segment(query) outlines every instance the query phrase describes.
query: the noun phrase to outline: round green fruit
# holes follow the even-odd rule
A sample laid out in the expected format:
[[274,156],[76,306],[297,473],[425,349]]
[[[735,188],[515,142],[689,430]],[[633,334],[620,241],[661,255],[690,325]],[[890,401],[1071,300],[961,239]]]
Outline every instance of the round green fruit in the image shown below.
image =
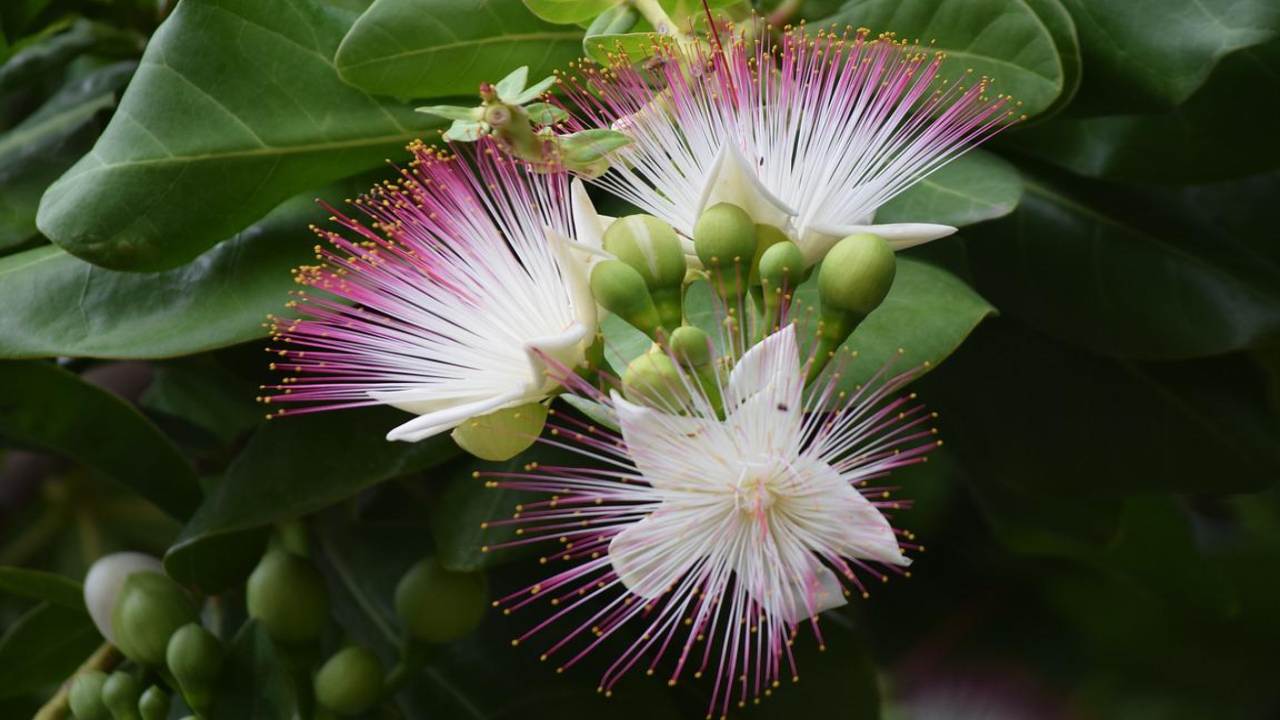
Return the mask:
[[305,559],[279,549],[267,552],[248,579],[246,597],[249,615],[258,621],[275,641],[288,645],[302,645],[318,640],[329,622],[329,597],[322,575]]
[[329,659],[314,676],[314,688],[316,700],[324,708],[340,716],[355,716],[366,712],[376,704],[382,693],[384,676],[381,664],[376,656],[367,648],[352,646],[341,650]]
[[414,565],[401,579],[395,593],[396,610],[408,634],[415,640],[432,643],[448,642],[465,635],[475,629],[483,618],[488,602],[487,580],[483,573],[462,573],[449,571],[432,558],[427,558]]
[[100,671],[93,670],[80,673],[74,678],[69,694],[69,704],[73,717],[77,720],[110,720],[110,714],[102,698],[102,690],[108,676]]

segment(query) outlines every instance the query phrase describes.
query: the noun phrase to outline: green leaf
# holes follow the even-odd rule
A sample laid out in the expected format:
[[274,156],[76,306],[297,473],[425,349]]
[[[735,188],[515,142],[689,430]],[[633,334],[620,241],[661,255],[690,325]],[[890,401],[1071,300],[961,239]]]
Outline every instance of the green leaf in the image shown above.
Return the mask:
[[49,689],[66,679],[102,643],[99,633],[84,609],[74,610],[47,602],[36,606],[15,621],[0,640],[0,676],[5,677],[0,687],[0,698],[9,698],[35,691]]
[[484,135],[488,128],[487,124],[479,122],[455,120],[443,136],[444,140],[459,142],[474,142]]
[[623,0],[524,0],[524,5],[540,18],[549,22],[561,24],[572,24],[585,22],[591,20],[613,7],[622,4]]
[[[995,309],[962,280],[946,270],[910,257],[899,255],[895,282],[882,305],[868,316],[843,346],[858,354],[842,371],[839,387],[848,390],[864,382],[892,360],[896,369],[903,370],[929,363],[926,371],[935,367],[953,353],[983,319],[995,313]],[[801,318],[802,335],[812,335],[818,307],[816,280],[812,279],[796,290],[792,317]]]
[[368,92],[395,96],[420,98],[475,94],[480,83],[504,76],[512,67],[527,66],[534,77],[541,77],[577,58],[582,31],[554,26],[535,17],[517,0],[478,0],[462,4],[449,0],[377,0],[356,22],[339,47],[335,59],[338,72],[345,81]]
[[655,54],[659,35],[651,31],[649,32],[617,33],[604,33],[583,37],[583,51],[589,58],[602,65],[609,66],[621,55],[625,55],[628,63],[635,64],[646,60]]
[[245,227],[291,195],[375,165],[429,128],[433,121],[404,107],[383,103],[339,81],[330,59],[352,18],[348,12],[318,0],[285,0],[268,4],[252,0],[193,0],[180,3],[152,38],[117,112],[92,151],[49,188],[41,203],[36,225],[52,240],[83,259],[115,269],[156,270],[177,266]]
[[479,112],[479,108],[447,105],[435,105],[415,108],[417,112],[431,114],[443,118],[461,122],[476,122]]
[[1273,118],[1280,114],[1280,40],[1236,52],[1219,63],[1206,83],[1179,108],[1160,114],[1113,115],[1083,118],[1060,116],[1043,125],[1012,131],[1005,140],[1021,151],[1056,164],[1082,175],[1120,180],[1162,184],[1207,182],[1239,177],[1280,167],[1280,134],[1275,132]]
[[1022,194],[1022,182],[1019,173],[1013,166],[996,155],[980,150],[972,150],[933,173],[887,203],[876,212],[875,221],[881,223],[914,222],[937,223],[961,227],[1006,216],[1016,208]]
[[529,70],[527,65],[522,65],[497,82],[493,87],[501,101],[515,104],[515,100],[524,90],[528,80]]
[[551,75],[529,87],[513,99],[511,103],[522,105],[536,99],[545,93],[557,83],[557,76]]
[[54,181],[82,155],[89,150],[104,124],[103,114],[115,106],[116,94],[128,81],[135,67],[134,62],[121,62],[100,69],[68,83],[27,118],[0,136],[0,250],[18,245],[36,236],[36,215],[40,198],[48,185]]
[[[51,245],[0,258],[0,321],[0,357],[81,356],[111,358],[153,358],[184,355],[223,347],[267,336],[264,320],[269,313],[283,311],[293,284],[291,269],[314,261],[314,236],[306,229],[309,222],[321,223],[327,214],[313,200],[317,192],[293,197],[261,220],[180,268],[156,273],[135,273],[101,269]],[[332,202],[366,185],[361,178],[318,191]]]
[[81,584],[62,575],[17,567],[0,567],[0,593],[48,602],[66,609],[84,611],[85,609]]
[[279,417],[258,429],[181,533],[166,557],[200,550],[191,545],[313,512],[345,499],[372,485],[437,465],[455,456],[458,451],[445,434],[415,444],[385,441],[385,432],[407,419],[407,414],[386,407]]
[[1123,3],[1107,0],[1064,0],[1074,18],[1085,53],[1089,81],[1077,101],[1076,114],[1095,115],[1168,110],[1186,101],[1207,79],[1217,64],[1227,55],[1274,39],[1280,31],[1280,6],[1268,0],[1132,0]]
[[980,290],[1006,311],[1054,335],[1106,354],[1148,359],[1192,357],[1230,352],[1280,334],[1280,265],[1236,241],[1196,227],[1184,209],[1191,204],[1179,195],[1142,196],[1110,186],[1035,178],[1026,180],[1026,193],[1018,210],[1009,218],[984,226],[970,238],[969,249]]
[[159,430],[127,403],[108,392],[88,384],[75,375],[46,362],[24,361],[0,363],[0,434],[12,441],[32,445],[63,454],[133,490],[176,518],[188,517],[199,502],[200,492],[191,466]]
[[244,625],[230,644],[224,668],[220,675],[210,720],[280,720],[294,716],[296,705],[294,685],[287,669],[287,662],[265,631],[255,621],[251,620]]
[[562,146],[566,161],[571,164],[589,164],[604,159],[607,154],[630,143],[631,139],[623,133],[606,129],[589,129],[562,136]]
[[1082,85],[1083,75],[1083,60],[1081,43],[1075,22],[1061,0],[1024,0],[1045,26],[1052,37],[1063,66],[1064,80],[1064,89],[1055,102],[1038,117],[1042,119],[1054,114],[1072,103],[1075,99]]
[[959,81],[971,68],[974,76],[993,77],[993,92],[1011,94],[1028,115],[1037,115],[1049,109],[1061,95],[1069,91],[1067,69],[1055,43],[1055,32],[1025,0],[850,0],[834,15],[814,24],[820,26],[832,23],[870,28],[875,32],[895,32],[899,37],[921,42],[929,48],[944,51],[948,57],[941,73],[945,77]]
[[63,67],[76,57],[89,52],[102,56],[113,57],[124,57],[133,56],[143,48],[144,40],[135,33],[118,29],[109,25],[79,18],[64,31],[50,36],[17,52],[0,66],[0,94],[7,93],[18,87],[50,75]]
[[921,392],[941,412],[941,433],[974,476],[1028,496],[1028,502],[1054,512],[1059,501],[1078,504],[1085,515],[1095,500],[1158,492],[1230,493],[1252,491],[1274,484],[1280,473],[1280,453],[1275,445],[1276,422],[1266,414],[1260,392],[1246,382],[1235,361],[1146,366],[1101,358],[1062,346],[1004,320],[977,332]]
[[568,113],[560,107],[549,103],[542,102],[529,105],[525,108],[533,122],[540,125],[553,125],[568,119]]
[[228,446],[240,435],[264,421],[262,409],[255,401],[256,387],[249,381],[235,374],[207,354],[166,363],[153,364],[153,379],[140,399],[141,404],[150,411],[181,419],[207,431]]

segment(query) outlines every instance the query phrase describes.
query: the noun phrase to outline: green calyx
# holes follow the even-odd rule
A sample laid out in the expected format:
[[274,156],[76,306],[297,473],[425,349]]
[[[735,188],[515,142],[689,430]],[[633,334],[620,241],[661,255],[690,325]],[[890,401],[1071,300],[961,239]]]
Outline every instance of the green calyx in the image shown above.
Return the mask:
[[669,332],[680,325],[682,317],[681,292],[687,269],[687,262],[683,247],[671,226],[655,217],[641,214],[622,217],[610,224],[603,237],[604,249],[632,268],[641,276],[653,299],[662,324]]
[[169,714],[170,706],[170,697],[164,690],[154,685],[145,690],[138,702],[138,707],[142,720],[166,720]]
[[103,703],[111,713],[113,720],[141,720],[139,709],[139,701],[142,690],[140,681],[129,673],[117,671],[109,676],[104,683],[101,690]]
[[384,675],[380,661],[369,649],[357,646],[350,646],[339,651],[323,664],[314,678],[314,690],[316,701],[320,706],[337,715],[345,717],[360,715],[372,708],[382,695]]
[[886,241],[877,235],[862,233],[846,237],[837,243],[825,257],[819,270],[818,285],[821,313],[818,334],[818,344],[814,362],[810,367],[809,380],[816,378],[828,361],[862,321],[883,302],[892,285],[896,270],[896,257]]
[[329,619],[329,595],[322,576],[306,559],[279,549],[268,551],[250,576],[247,585],[246,598],[249,616],[260,622],[272,639],[284,645],[298,646],[316,642],[327,626]]
[[426,558],[409,569],[401,579],[395,591],[395,609],[410,639],[418,642],[433,643],[449,642],[469,633],[478,626],[484,615],[488,602],[488,590],[487,579],[483,573],[463,573],[447,570],[433,558]]
[[451,436],[463,450],[478,458],[491,461],[501,461],[509,459],[530,447],[541,433],[548,414],[548,407],[538,401],[500,410],[466,420],[452,431]]
[[723,298],[735,300],[730,306],[736,306],[736,298],[742,294],[749,282],[752,272],[753,262],[757,255],[757,232],[755,223],[745,210],[729,203],[720,203],[705,210],[695,225],[693,235],[696,254],[710,275],[713,286]]
[[92,670],[79,673],[74,679],[68,697],[71,713],[76,720],[110,720],[110,713],[102,698],[102,691],[107,679],[107,675],[101,671]]
[[592,269],[590,283],[592,294],[601,307],[618,316],[653,339],[658,340],[663,322],[643,277],[639,272],[621,260],[606,260],[596,264]]
[[184,589],[171,579],[161,573],[145,571],[131,574],[124,584],[112,614],[112,626],[117,637],[117,645],[125,656],[144,666],[161,666],[165,660],[165,652],[171,635],[180,627],[197,619],[197,609]]
[[224,662],[224,652],[221,644],[215,636],[197,623],[191,623],[178,629],[170,639],[166,654],[167,665],[173,677],[177,682],[185,700],[192,709],[204,713],[212,703],[216,681]]

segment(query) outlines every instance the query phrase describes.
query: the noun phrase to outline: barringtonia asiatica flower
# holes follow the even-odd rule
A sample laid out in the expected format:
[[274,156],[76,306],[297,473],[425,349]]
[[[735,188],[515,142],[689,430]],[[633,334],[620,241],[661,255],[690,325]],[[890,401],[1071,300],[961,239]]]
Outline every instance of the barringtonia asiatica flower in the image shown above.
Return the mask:
[[736,35],[723,39],[723,52],[684,48],[673,41],[658,41],[655,60],[640,67],[623,60],[605,69],[586,68],[576,81],[564,84],[573,105],[572,127],[612,127],[633,141],[610,154],[614,167],[596,182],[629,202],[667,221],[687,237],[705,208],[725,201],[743,207],[756,221],[786,230],[812,265],[840,238],[862,231],[880,235],[898,250],[948,235],[954,227],[925,223],[874,224],[875,213],[882,205],[936,169],[1014,122],[1016,104],[1004,95],[989,97],[989,80],[975,77],[970,84],[948,83],[938,76],[945,58],[884,36],[872,37],[865,30],[839,35],[789,30],[779,42]]
[[[901,389],[916,373],[891,374],[887,367],[850,395],[837,389],[836,376],[807,391],[794,324],[788,324],[745,352],[729,372],[719,374],[712,394],[695,372],[680,370],[646,395],[602,393],[581,380],[566,380],[567,387],[604,407],[619,432],[558,414],[543,441],[590,458],[593,467],[532,465],[519,472],[480,473],[492,486],[544,493],[550,498],[520,505],[514,518],[487,524],[519,526],[518,539],[493,548],[541,542],[560,544],[542,562],[569,566],[494,603],[510,612],[534,603],[547,603],[552,616],[514,640],[518,646],[559,626],[564,635],[543,642],[543,658],[567,669],[624,628],[628,644],[606,670],[599,686],[606,693],[632,668],[661,674],[672,684],[689,675],[714,677],[710,711],[722,713],[733,699],[743,702],[798,676],[791,645],[801,624],[810,624],[821,645],[817,613],[844,604],[851,591],[865,594],[864,581],[906,568],[913,535],[893,528],[886,513],[908,505],[873,484],[895,468],[919,462],[936,444],[931,415]],[[679,367],[683,360],[669,354],[665,367]]]
[[[558,385],[546,372],[546,357],[570,367],[579,366],[596,334],[596,310],[583,265],[569,248],[576,229],[567,174],[540,168],[537,172],[499,152],[485,138],[473,154],[446,156],[416,143],[412,168],[353,203],[372,221],[369,226],[334,210],[334,219],[350,233],[316,229],[331,245],[317,248],[320,264],[298,269],[295,279],[306,287],[291,304],[298,317],[273,319],[277,369],[293,374],[263,400],[272,404],[303,403],[303,407],[278,410],[279,414],[364,405],[388,404],[419,416],[389,431],[388,440],[417,441],[450,429],[468,419],[545,399]],[[590,202],[580,193],[575,202]]]

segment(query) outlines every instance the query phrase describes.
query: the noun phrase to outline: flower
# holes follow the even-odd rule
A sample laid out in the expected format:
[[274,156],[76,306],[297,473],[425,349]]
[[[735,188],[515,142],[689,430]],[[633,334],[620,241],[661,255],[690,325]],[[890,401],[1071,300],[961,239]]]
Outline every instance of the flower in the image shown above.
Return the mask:
[[[899,390],[915,376],[914,370],[891,376],[885,369],[851,395],[837,390],[836,374],[807,394],[793,322],[748,349],[710,395],[694,372],[682,371],[676,380],[639,398],[633,388],[606,396],[581,380],[566,380],[574,392],[602,405],[619,428],[618,434],[561,414],[544,441],[597,461],[594,467],[529,466],[522,472],[479,473],[490,486],[545,493],[551,498],[521,505],[513,518],[485,524],[517,526],[518,539],[486,549],[548,541],[562,545],[542,562],[566,562],[570,567],[496,602],[509,612],[546,599],[554,613],[514,641],[518,645],[561,621],[572,628],[544,651],[543,660],[556,656],[561,670],[576,663],[625,626],[638,625],[634,640],[606,670],[599,686],[606,694],[622,676],[642,663],[652,674],[664,657],[675,657],[667,679],[671,685],[686,674],[715,676],[710,710],[724,713],[735,694],[739,703],[768,692],[796,670],[791,644],[801,624],[809,621],[821,644],[816,614],[845,603],[849,587],[866,594],[860,571],[883,578],[885,567],[903,572],[912,535],[894,530],[884,512],[908,506],[869,484],[895,468],[919,462],[937,443],[928,412]],[[684,365],[686,360],[670,354],[661,365]]]
[[669,222],[687,237],[705,208],[725,201],[746,209],[757,222],[783,228],[799,246],[810,266],[839,238],[864,231],[883,236],[898,250],[951,234],[955,227],[927,223],[873,224],[877,209],[928,174],[1012,123],[1015,103],[1005,96],[989,97],[986,77],[964,86],[939,79],[943,53],[929,54],[885,35],[872,39],[866,29],[840,35],[822,32],[811,38],[802,28],[787,31],[778,44],[739,33],[725,40],[723,50],[713,53],[658,39],[654,61],[641,68],[623,59],[605,69],[586,68],[578,79],[563,85],[571,97],[573,127],[610,126],[633,140],[613,153],[613,170],[595,181],[632,204]]
[[505,157],[485,138],[472,157],[443,157],[420,143],[410,146],[416,158],[397,183],[386,183],[353,203],[372,220],[371,228],[334,210],[334,220],[350,230],[350,237],[329,230],[315,229],[332,247],[316,247],[320,265],[299,268],[295,280],[313,291],[300,291],[291,305],[300,317],[272,319],[277,369],[293,373],[262,400],[269,403],[304,403],[302,410],[278,410],[279,414],[382,403],[419,415],[387,433],[388,440],[418,441],[455,427],[467,419],[545,399],[558,384],[546,375],[545,357],[571,367],[581,364],[596,332],[596,306],[587,285],[585,267],[568,248],[575,229],[573,215],[595,215],[572,204],[587,202],[585,193],[570,195],[568,177],[563,171],[538,172]]

